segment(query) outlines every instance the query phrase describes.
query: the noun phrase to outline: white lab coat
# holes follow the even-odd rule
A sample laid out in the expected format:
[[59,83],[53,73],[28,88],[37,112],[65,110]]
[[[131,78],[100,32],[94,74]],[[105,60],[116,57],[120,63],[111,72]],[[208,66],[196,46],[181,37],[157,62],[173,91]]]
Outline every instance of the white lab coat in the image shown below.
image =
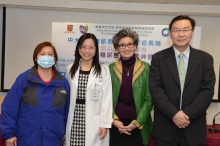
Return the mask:
[[[93,74],[94,68],[91,69],[88,80],[87,85],[86,100],[85,119],[86,123],[85,146],[109,146],[109,130],[105,138],[101,140],[99,140],[99,127],[107,128],[111,128],[112,120],[112,89],[111,78],[109,68],[107,65],[101,64],[101,76],[95,77],[97,76]],[[78,84],[79,72],[79,68],[75,74],[74,78],[72,80],[69,74],[70,68],[72,67],[73,63],[72,63],[67,66],[67,78],[69,82],[70,86],[70,105],[67,123],[66,130],[66,146],[70,146],[70,139],[72,120],[73,122],[74,111],[77,93]],[[93,90],[96,84],[96,89],[98,89],[99,95],[98,99],[97,101],[91,100],[92,96],[92,88]]]

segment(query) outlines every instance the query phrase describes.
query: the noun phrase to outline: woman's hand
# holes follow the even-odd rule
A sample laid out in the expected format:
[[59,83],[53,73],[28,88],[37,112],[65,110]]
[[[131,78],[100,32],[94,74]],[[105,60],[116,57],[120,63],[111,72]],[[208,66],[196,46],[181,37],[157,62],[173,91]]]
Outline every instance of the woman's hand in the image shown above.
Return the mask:
[[128,135],[132,135],[128,132],[130,131],[127,131],[127,130],[121,121],[117,120],[114,120],[113,123],[114,126],[118,128],[118,131],[122,134],[123,133]]
[[127,126],[125,126],[126,130],[129,132],[130,132],[136,128],[137,128],[134,124],[130,124]]
[[18,138],[15,137],[11,138],[7,140],[6,141],[6,146],[17,146],[17,139]]
[[100,139],[99,137],[100,140],[105,138],[106,137],[108,128],[104,128],[100,127],[99,129],[99,133]]

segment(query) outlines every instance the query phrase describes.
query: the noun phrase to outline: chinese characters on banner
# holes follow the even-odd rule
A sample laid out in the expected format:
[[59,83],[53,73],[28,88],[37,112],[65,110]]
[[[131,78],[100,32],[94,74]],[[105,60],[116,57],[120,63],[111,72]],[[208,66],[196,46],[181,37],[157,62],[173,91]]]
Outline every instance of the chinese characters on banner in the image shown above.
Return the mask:
[[[103,24],[85,23],[63,22],[52,22],[52,44],[56,47],[59,59],[56,65],[56,67],[62,75],[66,76],[66,66],[70,63],[74,61],[75,48],[78,40],[81,35],[85,33],[93,33],[97,37],[99,46],[99,55],[101,63],[109,64],[113,62],[119,58],[119,54],[115,50],[112,44],[112,38],[115,33],[124,28],[130,28],[138,33],[139,39],[138,47],[136,51],[136,55],[142,60],[150,63],[153,54],[163,49],[170,47],[172,44],[170,37],[169,30],[167,25],[136,25],[114,24]],[[195,48],[200,49],[200,45],[201,27],[196,27],[194,36],[190,44]]]

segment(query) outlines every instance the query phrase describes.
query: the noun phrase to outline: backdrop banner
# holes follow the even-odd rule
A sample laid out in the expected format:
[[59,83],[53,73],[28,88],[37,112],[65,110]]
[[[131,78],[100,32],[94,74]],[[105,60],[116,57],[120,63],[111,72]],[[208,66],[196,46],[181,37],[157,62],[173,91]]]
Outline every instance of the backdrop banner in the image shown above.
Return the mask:
[[[99,52],[100,62],[108,65],[113,62],[120,57],[118,53],[115,50],[112,43],[112,38],[115,33],[124,28],[130,28],[138,33],[139,37],[139,41],[137,51],[136,49],[136,54],[140,59],[149,63],[151,62],[152,54],[153,54],[163,49],[170,47],[172,44],[168,27],[167,25],[139,25],[117,24],[104,24],[86,23],[64,22],[52,22],[52,42],[56,49],[59,57],[56,67],[62,75],[66,76],[66,67],[69,63],[74,62],[74,54],[76,45],[79,38],[82,34],[89,33],[93,33],[97,37],[99,46]],[[196,27],[195,30],[194,36],[190,43],[192,47],[200,49],[201,27]]]

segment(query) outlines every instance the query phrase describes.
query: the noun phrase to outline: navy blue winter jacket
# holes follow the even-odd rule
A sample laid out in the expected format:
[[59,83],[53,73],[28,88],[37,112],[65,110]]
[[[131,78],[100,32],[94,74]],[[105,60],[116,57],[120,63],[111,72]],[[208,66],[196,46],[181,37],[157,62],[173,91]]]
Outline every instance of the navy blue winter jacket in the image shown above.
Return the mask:
[[2,137],[7,140],[15,136],[17,139],[17,146],[60,146],[61,141],[65,134],[66,124],[69,107],[70,97],[70,89],[68,81],[54,68],[54,76],[51,81],[48,85],[39,78],[36,67],[32,67],[32,68],[19,75],[10,90],[7,94],[3,102],[2,107],[2,115],[0,121],[0,126],[2,133]]

